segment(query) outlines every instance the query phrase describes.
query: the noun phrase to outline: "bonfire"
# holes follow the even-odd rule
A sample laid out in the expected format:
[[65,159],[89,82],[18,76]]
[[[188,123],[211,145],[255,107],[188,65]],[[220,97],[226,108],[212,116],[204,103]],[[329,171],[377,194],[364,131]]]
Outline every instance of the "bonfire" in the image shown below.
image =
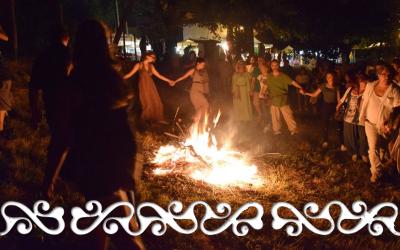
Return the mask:
[[176,123],[181,132],[181,136],[165,133],[177,140],[177,142],[162,146],[156,151],[152,163],[157,166],[153,173],[157,175],[178,174],[184,174],[194,179],[218,186],[248,186],[259,187],[263,185],[263,180],[258,174],[257,166],[251,164],[245,153],[234,150],[227,141],[219,145],[216,138],[211,129],[215,128],[222,113],[218,112],[217,116],[212,120],[212,124],[209,124],[208,114],[202,123],[196,122],[189,128],[189,132],[187,135],[178,123]]

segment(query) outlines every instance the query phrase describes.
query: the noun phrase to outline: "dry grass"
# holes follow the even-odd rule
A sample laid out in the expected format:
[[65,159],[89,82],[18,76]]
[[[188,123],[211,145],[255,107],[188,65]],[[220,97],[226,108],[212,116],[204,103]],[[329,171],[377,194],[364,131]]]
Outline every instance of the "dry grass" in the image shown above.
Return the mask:
[[[286,136],[279,138],[250,133],[245,135],[243,150],[249,150],[258,146],[277,152],[281,152],[284,156],[274,157],[263,157],[254,161],[266,183],[262,188],[220,188],[196,181],[182,175],[164,176],[156,176],[152,174],[153,167],[149,162],[155,149],[169,140],[153,132],[142,133],[137,136],[143,143],[146,163],[143,178],[143,189],[140,195],[142,201],[151,201],[165,207],[173,200],[178,200],[187,205],[194,201],[203,200],[214,206],[220,202],[228,202],[234,209],[247,202],[255,201],[263,205],[265,213],[263,230],[251,232],[246,237],[237,237],[229,230],[217,236],[206,236],[200,233],[189,235],[181,235],[169,229],[163,237],[152,236],[150,232],[145,232],[144,239],[149,249],[331,249],[343,248],[350,249],[400,249],[400,242],[390,232],[378,237],[371,237],[365,229],[354,235],[347,236],[335,232],[329,236],[318,236],[306,231],[298,237],[289,237],[284,230],[274,231],[271,226],[272,218],[269,213],[272,205],[279,201],[288,201],[300,210],[307,203],[312,201],[318,203],[321,207],[333,200],[339,200],[348,205],[357,200],[364,200],[370,207],[385,201],[398,203],[400,199],[400,190],[396,183],[389,183],[379,186],[372,186],[369,182],[369,170],[367,164],[350,162],[349,157],[333,148],[325,152],[317,146],[319,129],[311,119],[304,119],[299,122],[303,133],[297,138]],[[26,83],[28,79],[25,66],[21,68],[14,64],[18,74],[16,87],[14,91],[16,100],[16,113],[7,120],[8,131],[5,138],[0,141],[0,201],[17,200],[30,204],[39,198],[38,191],[43,178],[46,150],[49,139],[45,123],[41,124],[40,129],[34,132],[29,126],[29,113]],[[8,249],[25,249],[26,245],[33,249],[52,249],[56,246],[60,249],[70,249],[75,248],[76,237],[68,233],[60,237],[51,237],[37,231],[27,236],[11,235],[0,239],[0,244],[6,244]],[[53,204],[69,207],[73,204],[82,204],[82,196],[65,185],[61,184]],[[333,208],[332,213],[337,214],[339,209]],[[325,226],[320,221],[318,226]],[[289,216],[289,212],[281,211]],[[197,213],[205,212],[200,209]]]

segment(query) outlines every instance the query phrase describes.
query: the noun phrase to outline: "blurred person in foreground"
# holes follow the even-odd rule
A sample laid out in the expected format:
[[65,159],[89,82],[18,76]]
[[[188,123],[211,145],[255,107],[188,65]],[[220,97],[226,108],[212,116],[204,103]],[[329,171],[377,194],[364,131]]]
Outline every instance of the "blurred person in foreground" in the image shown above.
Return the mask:
[[[108,43],[108,33],[105,25],[95,20],[89,20],[80,25],[76,35],[73,58],[74,67],[70,75],[70,85],[65,93],[68,99],[65,110],[69,116],[64,119],[63,133],[70,135],[72,138],[63,145],[63,150],[66,157],[66,163],[62,170],[62,176],[67,180],[75,184],[87,200],[98,200],[105,208],[116,202],[129,201],[130,196],[134,202],[134,197],[128,195],[135,188],[135,184],[138,180],[134,179],[136,144],[128,122],[127,111],[129,100],[132,96],[128,91],[128,87],[119,73],[115,70]],[[85,238],[90,246],[86,249],[109,249],[109,238],[111,237],[117,249],[145,249],[140,237],[132,237],[120,229],[116,234],[109,236],[101,228],[97,228]],[[128,216],[129,210],[121,207],[115,211],[121,217]],[[137,222],[134,217],[130,222],[131,230],[138,230]],[[56,179],[62,165],[60,163],[53,179]]]
[[68,105],[69,100],[67,95],[68,91],[68,75],[71,68],[71,60],[68,45],[70,39],[69,35],[63,27],[57,27],[52,32],[49,45],[34,61],[32,68],[31,80],[29,84],[29,95],[32,119],[31,124],[34,129],[37,129],[42,118],[42,114],[39,103],[40,92],[43,99],[46,119],[50,132],[50,141],[47,152],[47,163],[42,190],[48,198],[52,196],[54,191],[54,186],[56,173],[66,156],[64,150],[64,146],[69,144],[72,135],[67,133],[68,129],[65,122],[70,116]]

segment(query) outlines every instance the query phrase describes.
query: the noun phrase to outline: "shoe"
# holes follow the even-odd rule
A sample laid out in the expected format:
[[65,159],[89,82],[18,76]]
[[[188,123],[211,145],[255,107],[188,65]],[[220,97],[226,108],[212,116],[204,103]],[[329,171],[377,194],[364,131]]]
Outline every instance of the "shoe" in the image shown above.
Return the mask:
[[369,158],[366,156],[362,155],[361,157],[363,162],[366,163],[368,163],[369,162]]
[[357,160],[357,155],[355,154],[353,154],[351,158],[353,162],[356,162]]
[[347,150],[346,146],[342,144],[340,147],[340,151],[344,152],[347,151]]
[[323,142],[322,144],[322,148],[327,148],[328,146],[328,142]]
[[293,136],[298,134],[298,132],[297,131],[293,131],[289,133]]

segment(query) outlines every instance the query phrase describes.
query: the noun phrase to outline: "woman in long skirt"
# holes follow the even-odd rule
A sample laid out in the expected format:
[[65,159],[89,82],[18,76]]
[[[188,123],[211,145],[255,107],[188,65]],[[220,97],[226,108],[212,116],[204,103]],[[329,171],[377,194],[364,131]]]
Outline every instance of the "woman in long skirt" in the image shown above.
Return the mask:
[[164,116],[164,107],[152,77],[153,74],[158,78],[172,85],[173,81],[161,75],[155,68],[153,64],[156,60],[156,55],[152,52],[148,52],[143,58],[142,62],[136,64],[129,73],[124,76],[124,79],[128,79],[134,75],[135,73],[139,72],[139,93],[140,101],[142,106],[142,110],[141,119],[144,121],[156,121],[161,123],[165,123]]
[[251,97],[250,99],[251,91],[250,85],[251,79],[251,75],[246,71],[245,66],[243,61],[239,61],[236,66],[235,72],[232,78],[232,84],[233,104],[233,108],[234,120],[242,122],[248,122],[252,120],[252,114]]

